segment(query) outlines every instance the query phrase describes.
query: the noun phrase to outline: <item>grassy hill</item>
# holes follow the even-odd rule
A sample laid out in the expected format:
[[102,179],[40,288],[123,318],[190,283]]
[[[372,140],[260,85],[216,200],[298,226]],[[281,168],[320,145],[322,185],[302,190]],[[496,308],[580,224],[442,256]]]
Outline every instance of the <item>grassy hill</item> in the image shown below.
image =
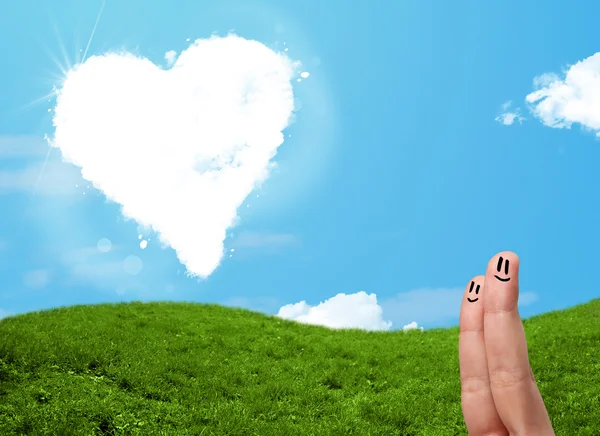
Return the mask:
[[[286,435],[466,435],[460,404],[459,366],[457,352],[458,328],[403,332],[369,332],[357,330],[334,330],[291,322],[240,309],[189,303],[138,303],[67,307],[10,317],[0,321],[0,434],[63,435]],[[587,304],[525,320],[532,365],[557,435],[600,435],[600,299]]]

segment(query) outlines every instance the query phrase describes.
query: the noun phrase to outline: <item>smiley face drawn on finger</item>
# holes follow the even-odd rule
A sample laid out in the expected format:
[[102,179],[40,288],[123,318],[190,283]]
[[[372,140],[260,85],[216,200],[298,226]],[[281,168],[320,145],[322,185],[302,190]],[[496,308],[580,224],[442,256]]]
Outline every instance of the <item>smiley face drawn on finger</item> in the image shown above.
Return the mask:
[[[473,281],[472,280],[471,285],[469,290],[469,294],[471,294],[473,291],[475,286],[475,282]],[[467,297],[467,301],[471,302],[472,303],[478,301],[478,297],[473,299]],[[480,285],[478,283],[475,289],[475,294],[478,295],[480,289]]]
[[[497,271],[500,275],[502,270],[502,265],[504,260],[502,256],[500,256],[499,259],[497,267]],[[504,265],[504,274],[508,276],[509,270],[509,261],[510,260],[506,259]],[[493,276],[499,280],[503,282],[508,282],[510,279],[510,277],[502,278],[497,275]]]

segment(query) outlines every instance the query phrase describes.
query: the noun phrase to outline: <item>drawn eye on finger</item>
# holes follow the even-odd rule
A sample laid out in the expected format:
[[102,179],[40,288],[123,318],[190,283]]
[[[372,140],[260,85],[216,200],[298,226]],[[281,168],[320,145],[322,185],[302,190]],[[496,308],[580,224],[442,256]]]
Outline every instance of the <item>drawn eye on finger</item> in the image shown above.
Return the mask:
[[472,281],[470,286],[469,293],[475,298],[467,297],[467,301],[471,302],[472,303],[477,302],[479,298],[474,296],[477,296],[480,290],[480,285],[478,284],[476,285],[474,281]]
[[[500,255],[497,266],[497,270],[498,274],[502,274],[502,269],[503,263],[504,261],[504,275],[508,276],[509,272],[509,261],[507,258],[506,260],[501,256]],[[501,277],[498,275],[494,275],[495,278],[503,282],[507,282],[510,281],[510,277],[504,277],[506,278]]]

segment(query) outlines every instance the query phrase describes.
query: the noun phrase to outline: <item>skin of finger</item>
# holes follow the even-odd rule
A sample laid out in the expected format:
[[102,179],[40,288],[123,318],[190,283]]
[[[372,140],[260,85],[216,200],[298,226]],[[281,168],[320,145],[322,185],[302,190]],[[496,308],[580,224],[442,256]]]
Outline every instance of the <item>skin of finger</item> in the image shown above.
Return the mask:
[[[511,434],[554,435],[546,409],[529,364],[527,344],[523,325],[518,311],[519,279],[519,258],[513,252],[501,252],[491,259],[487,268],[484,287],[484,336],[491,390],[498,413],[504,424]],[[508,260],[509,266],[505,265]]]
[[[460,313],[459,353],[461,388],[461,401],[464,419],[469,435],[473,436],[492,435],[508,435],[508,431],[503,424],[496,410],[489,381],[487,360],[484,339],[484,321],[483,300],[484,276],[480,275],[474,278],[468,283],[463,296]],[[469,302],[469,298],[476,301]]]

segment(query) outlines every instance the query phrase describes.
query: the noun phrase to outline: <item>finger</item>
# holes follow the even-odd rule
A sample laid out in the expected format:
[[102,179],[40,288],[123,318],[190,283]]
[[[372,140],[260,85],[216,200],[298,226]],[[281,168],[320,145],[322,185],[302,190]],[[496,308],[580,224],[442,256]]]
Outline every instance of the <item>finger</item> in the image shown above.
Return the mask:
[[463,296],[460,315],[459,354],[461,386],[461,403],[466,426],[470,436],[491,435],[509,435],[496,410],[489,382],[488,369],[484,339],[484,321],[483,300],[484,276],[479,276],[474,278],[468,283]]
[[519,262],[517,255],[511,252],[501,252],[491,259],[487,268],[484,289],[484,336],[491,390],[497,410],[504,424],[511,434],[554,435],[547,412],[530,367],[525,332],[518,311],[518,300],[519,288],[518,284]]

